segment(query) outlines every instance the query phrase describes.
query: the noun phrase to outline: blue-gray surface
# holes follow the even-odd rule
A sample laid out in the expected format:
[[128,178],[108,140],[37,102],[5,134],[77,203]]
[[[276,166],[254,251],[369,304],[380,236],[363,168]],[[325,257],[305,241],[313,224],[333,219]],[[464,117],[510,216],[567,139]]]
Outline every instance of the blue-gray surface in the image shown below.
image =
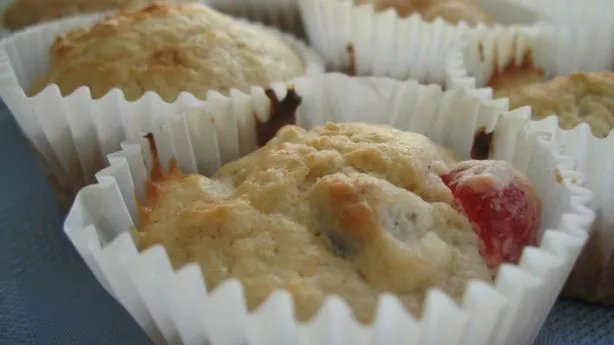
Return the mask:
[[[0,345],[45,345],[49,344],[66,345],[123,345],[151,345],[146,336],[129,316],[97,283],[61,231],[62,217],[55,205],[55,201],[17,127],[4,106],[0,103],[0,325]],[[573,301],[563,300],[558,302],[542,331],[536,345],[614,345],[614,309],[587,305]]]

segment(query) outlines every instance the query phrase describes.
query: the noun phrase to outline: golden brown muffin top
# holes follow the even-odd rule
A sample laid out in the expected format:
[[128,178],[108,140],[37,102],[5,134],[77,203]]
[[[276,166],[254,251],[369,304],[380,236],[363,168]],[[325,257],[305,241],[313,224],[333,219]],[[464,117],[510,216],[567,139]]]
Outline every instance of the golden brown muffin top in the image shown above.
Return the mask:
[[471,0],[356,0],[357,4],[373,3],[376,11],[382,11],[390,8],[394,8],[400,16],[405,17],[417,12],[427,21],[432,21],[439,17],[451,24],[457,24],[462,21],[472,26],[474,26],[480,23],[487,25],[495,23],[487,13],[482,10]]
[[533,120],[540,120],[551,115],[557,115],[559,119],[559,126],[564,129],[572,129],[584,121],[590,126],[593,134],[597,137],[606,137],[614,127],[614,73],[610,72],[584,73],[576,73],[565,76],[560,76],[548,81],[544,81],[543,73],[538,70],[529,68],[510,74],[499,74],[495,80],[490,82],[489,86],[494,87],[494,97],[509,97],[511,109],[523,106],[531,106]]
[[297,54],[277,35],[252,25],[239,21],[200,4],[180,4],[154,3],[137,11],[121,11],[105,18],[89,29],[77,29],[58,37],[50,49],[50,68],[33,86],[32,95],[40,92],[46,85],[56,83],[64,96],[83,86],[88,86],[94,98],[100,98],[113,88],[121,88],[128,100],[137,100],[147,91],[155,91],[166,101],[174,101],[181,91],[188,91],[199,98],[204,99],[208,90],[216,90],[227,94],[233,87],[247,92],[251,86],[268,86],[271,82],[289,79],[304,74],[304,66]]
[[469,279],[490,280],[490,274],[478,250],[479,242],[468,220],[451,206],[453,196],[438,176],[456,162],[454,155],[421,135],[399,131],[390,127],[354,123],[350,124],[330,124],[308,131],[292,126],[285,127],[263,148],[221,168],[212,179],[197,175],[183,175],[175,170],[161,177],[154,177],[149,186],[148,200],[142,211],[138,242],[141,250],[157,243],[164,245],[175,268],[194,261],[200,263],[209,289],[232,277],[244,283],[248,309],[256,309],[275,289],[286,289],[293,295],[298,320],[308,320],[317,312],[326,296],[336,293],[347,301],[360,321],[369,322],[373,319],[378,297],[383,292],[395,293],[413,315],[419,315],[428,287],[439,287],[459,300]]
[[[7,8],[3,15],[3,25],[10,30],[18,30],[42,22],[87,13],[98,12],[122,8],[134,8],[143,6],[155,0],[14,0]],[[169,2],[187,2],[190,0],[165,0]]]

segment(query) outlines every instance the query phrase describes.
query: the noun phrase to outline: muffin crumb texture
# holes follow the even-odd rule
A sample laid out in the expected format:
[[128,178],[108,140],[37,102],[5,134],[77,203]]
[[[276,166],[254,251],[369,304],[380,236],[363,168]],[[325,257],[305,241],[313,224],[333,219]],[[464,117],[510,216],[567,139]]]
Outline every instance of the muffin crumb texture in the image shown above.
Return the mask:
[[511,110],[523,106],[531,106],[532,120],[540,120],[551,115],[556,115],[559,119],[559,126],[563,129],[572,129],[584,122],[589,125],[593,134],[597,137],[606,137],[614,127],[614,73],[610,72],[582,73],[575,73],[565,76],[559,76],[549,80],[545,80],[543,71],[529,66],[515,68],[509,68],[494,75],[487,85],[493,88],[494,98],[509,98]]
[[[3,13],[2,18],[4,26],[10,30],[19,30],[38,23],[44,22],[87,13],[100,12],[116,9],[127,8],[138,8],[150,3],[154,2],[154,0],[14,0]],[[165,0],[168,2],[189,2],[189,0]]]
[[174,169],[164,174],[154,173],[148,185],[148,198],[141,208],[141,218],[137,241],[141,250],[155,244],[164,245],[174,267],[178,268],[190,262],[200,263],[209,290],[228,278],[238,278],[244,285],[248,308],[255,309],[276,289],[285,289],[293,295],[297,319],[305,321],[314,316],[327,295],[336,294],[347,300],[359,321],[367,323],[373,320],[378,297],[383,291],[396,294],[411,314],[420,317],[426,291],[437,286],[459,301],[467,283],[471,279],[490,281],[493,274],[480,254],[483,246],[467,217],[459,209],[455,197],[440,176],[444,174],[458,174],[453,183],[478,190],[489,190],[508,181],[484,178],[472,179],[465,173],[453,170],[458,160],[451,152],[436,145],[422,135],[399,131],[387,126],[351,124],[328,124],[310,131],[287,125],[265,147],[223,167],[211,178],[193,174],[184,175]]
[[268,86],[271,82],[284,80],[304,74],[304,67],[299,57],[280,37],[260,28],[234,19],[200,4],[182,4],[154,3],[136,11],[125,10],[107,17],[89,29],[77,29],[58,37],[50,48],[50,64],[48,72],[35,82],[30,94],[36,94],[49,84],[57,84],[63,95],[68,95],[81,86],[88,86],[94,99],[100,98],[114,88],[122,89],[127,100],[136,100],[148,91],[155,91],[167,102],[173,102],[181,92],[186,91],[201,99],[206,98],[207,91],[214,90],[227,94],[232,87],[246,92],[253,86]]

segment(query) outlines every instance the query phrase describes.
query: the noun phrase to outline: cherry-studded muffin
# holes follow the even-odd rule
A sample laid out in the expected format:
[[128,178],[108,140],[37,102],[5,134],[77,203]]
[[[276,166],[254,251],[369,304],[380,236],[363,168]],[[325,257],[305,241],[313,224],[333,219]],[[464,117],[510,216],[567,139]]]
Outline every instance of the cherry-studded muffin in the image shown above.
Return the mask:
[[167,174],[156,168],[148,185],[148,199],[142,207],[137,241],[141,250],[158,243],[164,246],[175,268],[194,261],[200,264],[209,289],[229,278],[237,278],[244,284],[248,309],[257,308],[275,289],[286,289],[293,297],[298,320],[308,320],[318,311],[327,295],[339,295],[347,301],[360,321],[367,323],[373,319],[379,294],[394,293],[412,314],[420,315],[426,291],[436,286],[457,300],[461,298],[469,279],[490,281],[500,263],[517,261],[524,246],[535,242],[539,225],[540,203],[528,180],[504,161],[459,161],[452,152],[437,145],[424,136],[383,126],[357,123],[329,124],[308,131],[292,125],[283,127],[269,143],[257,151],[224,166],[211,178],[195,174],[182,174],[173,166]]

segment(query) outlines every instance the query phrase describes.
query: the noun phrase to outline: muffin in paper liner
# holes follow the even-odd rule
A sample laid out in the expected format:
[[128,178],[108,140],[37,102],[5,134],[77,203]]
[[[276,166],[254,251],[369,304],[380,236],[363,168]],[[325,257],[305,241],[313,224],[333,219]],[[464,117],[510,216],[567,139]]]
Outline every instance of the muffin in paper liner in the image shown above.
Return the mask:
[[[548,29],[538,26],[531,28],[519,28],[480,33],[473,39],[459,44],[451,51],[446,64],[447,74],[446,85],[450,88],[475,89],[482,98],[489,99],[492,95],[492,90],[484,87],[494,72],[512,65],[527,64],[526,57],[530,55],[533,65],[542,69],[547,77],[567,74],[578,70],[597,71],[611,69],[608,53],[597,49],[590,49],[585,46],[586,42],[575,42],[565,31]],[[595,302],[614,304],[614,219],[611,211],[612,207],[614,191],[614,135],[612,131],[607,138],[595,138],[587,124],[583,124],[571,130],[559,129],[558,117],[552,116],[531,124],[533,126],[553,134],[563,145],[565,154],[579,160],[578,168],[587,178],[587,187],[595,194],[591,206],[596,210],[597,216],[588,245],[582,254],[563,292],[563,294]],[[499,99],[497,104],[507,109],[508,104],[507,99]],[[564,46],[559,43],[562,36],[568,41]],[[575,47],[585,47],[578,49],[569,49]]]
[[[328,68],[353,75],[367,75],[391,77],[399,80],[416,79],[422,82],[443,84],[445,76],[444,71],[445,57],[449,48],[466,34],[475,30],[464,23],[457,25],[451,25],[440,19],[430,22],[424,21],[418,13],[405,18],[399,17],[393,9],[380,12],[376,12],[371,4],[354,5],[354,0],[299,0],[299,5],[309,41],[325,60]],[[531,23],[538,18],[531,13],[518,8],[512,12],[507,1],[497,1],[482,1],[492,8],[503,8],[507,10],[495,12],[501,16],[495,18],[504,23],[512,22]],[[513,14],[514,18],[505,17],[504,13]]]
[[[177,113],[186,105],[202,102],[185,91],[172,103],[168,103],[153,92],[148,92],[137,101],[127,102],[121,89],[113,89],[102,98],[92,99],[89,88],[81,87],[71,94],[63,97],[57,85],[50,85],[34,96],[28,96],[24,90],[29,90],[35,78],[42,74],[48,65],[48,49],[56,36],[75,28],[90,26],[102,18],[105,14],[92,14],[39,25],[13,35],[0,43],[0,95],[10,110],[43,165],[48,178],[61,200],[65,201],[62,206],[67,209],[79,188],[93,181],[95,172],[104,167],[104,156],[119,149],[121,141],[136,135],[142,130],[142,126],[151,120],[150,114]],[[303,61],[307,75],[323,73],[324,67],[318,55],[296,38],[272,28],[266,28],[276,33],[296,51]],[[207,97],[212,97],[218,93],[210,91]]]
[[[138,225],[137,202],[145,197],[145,183],[152,168],[152,149],[148,140],[142,137],[121,143],[122,150],[108,156],[110,166],[96,174],[98,184],[86,187],[79,192],[64,225],[65,232],[99,281],[131,314],[156,343],[183,344],[235,344],[239,343],[262,344],[312,343],[323,344],[469,344],[474,345],[527,344],[534,340],[586,240],[595,215],[588,206],[593,195],[583,186],[585,178],[575,170],[576,161],[560,154],[561,147],[548,134],[528,126],[529,108],[507,112],[462,90],[444,92],[437,86],[375,78],[352,78],[338,74],[298,78],[286,84],[277,82],[271,88],[281,100],[292,90],[303,99],[295,114],[296,124],[308,128],[329,122],[347,122],[388,123],[399,129],[421,133],[467,159],[472,148],[476,131],[494,132],[492,158],[508,160],[532,181],[543,200],[540,247],[526,247],[518,265],[503,264],[493,284],[470,281],[460,306],[440,290],[432,289],[427,294],[423,316],[420,321],[412,318],[393,295],[381,295],[374,323],[368,326],[356,323],[345,301],[331,295],[311,322],[301,323],[294,321],[292,300],[288,292],[276,291],[254,312],[246,312],[242,286],[237,279],[230,279],[211,291],[207,291],[199,268],[192,263],[174,272],[165,251],[159,244],[139,254],[131,234]],[[158,117],[150,127],[161,163],[175,159],[181,171],[211,175],[223,164],[257,149],[255,120],[269,121],[271,102],[259,89],[250,94],[234,93],[229,97],[216,97],[181,114]]]
[[267,25],[274,26],[283,31],[291,33],[298,37],[305,37],[304,26],[301,20],[298,8],[297,0],[208,0],[212,7],[220,11],[231,15],[245,18],[249,20],[261,22]]

